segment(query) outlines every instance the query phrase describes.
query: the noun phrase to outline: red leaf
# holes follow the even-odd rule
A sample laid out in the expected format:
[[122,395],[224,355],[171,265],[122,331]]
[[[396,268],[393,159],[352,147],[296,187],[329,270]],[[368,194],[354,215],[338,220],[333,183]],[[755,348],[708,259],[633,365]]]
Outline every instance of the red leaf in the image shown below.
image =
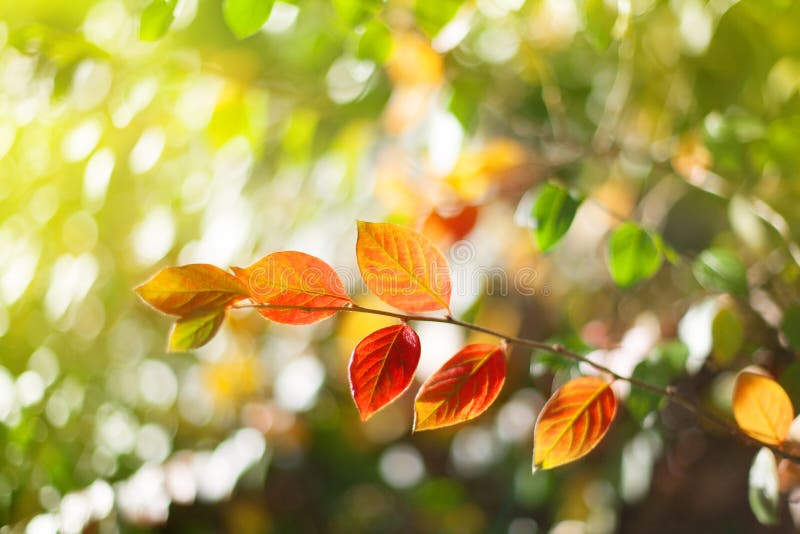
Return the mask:
[[363,421],[369,419],[373,414],[403,393],[411,383],[420,357],[420,340],[415,331],[405,324],[397,324],[380,329],[370,334],[358,343],[352,355],[349,366],[350,385],[352,394]]
[[483,344],[473,344],[463,348],[449,360],[423,384],[416,398],[414,429],[416,431],[445,427],[473,419],[485,411],[497,397],[504,383],[506,376],[506,366],[504,350],[498,346]]
[[[259,304],[316,307],[342,307],[351,301],[345,291],[343,283],[333,268],[318,258],[301,252],[291,251],[271,253],[246,268],[231,267],[241,282],[247,286],[251,300]],[[334,310],[311,311],[294,309],[272,309],[262,308],[258,311],[267,318],[277,322],[289,324],[307,324],[319,321],[335,314]]]
[[446,259],[428,238],[417,232],[397,225],[385,223],[371,223],[359,221],[356,250],[359,268],[367,287],[377,296],[387,303],[401,310],[412,313],[448,309],[451,291],[450,275]]
[[213,265],[203,264],[191,264],[178,267],[169,267],[160,271],[149,280],[135,289],[136,293],[153,308],[167,314],[182,316],[223,308],[232,303],[248,296],[247,288],[243,286],[237,278]]
[[558,389],[542,408],[537,420],[534,433],[534,468],[548,469],[571,462],[587,454],[602,440],[609,428],[617,410],[617,400],[608,382],[596,377],[579,377],[568,382]]

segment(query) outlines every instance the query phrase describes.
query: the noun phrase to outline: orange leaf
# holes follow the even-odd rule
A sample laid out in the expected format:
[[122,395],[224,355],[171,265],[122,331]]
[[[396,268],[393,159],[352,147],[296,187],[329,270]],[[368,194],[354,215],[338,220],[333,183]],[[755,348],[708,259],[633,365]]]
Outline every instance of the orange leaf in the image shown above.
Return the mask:
[[363,421],[367,420],[377,411],[392,401],[405,391],[412,381],[420,356],[420,340],[415,331],[405,324],[397,324],[380,329],[370,334],[358,343],[352,355],[349,367],[349,372],[351,391]]
[[472,344],[463,348],[430,377],[423,384],[416,398],[415,409],[414,431],[427,430],[452,425],[473,419],[485,411],[496,399],[504,383],[506,376],[505,350],[498,346],[483,344]]
[[407,312],[419,312],[448,309],[451,291],[450,275],[446,259],[428,238],[417,232],[397,225],[385,223],[371,223],[359,221],[356,249],[357,259],[362,276],[368,288],[377,296],[390,305]]
[[467,236],[474,227],[477,221],[479,211],[476,206],[466,205],[459,211],[455,213],[441,213],[437,210],[432,210],[424,221],[422,228],[422,232],[432,240],[441,246],[449,246],[453,243],[462,239]]
[[394,35],[395,44],[392,48],[391,55],[387,63],[387,69],[390,79],[397,85],[437,85],[442,81],[443,71],[443,57],[433,49],[427,40],[420,37],[413,33],[398,33]]
[[574,461],[589,453],[602,439],[608,430],[617,410],[617,400],[608,382],[596,377],[579,377],[568,382],[558,389],[542,408],[537,420],[534,433],[534,468],[548,469]]
[[758,373],[746,370],[738,374],[735,384],[733,395],[733,411],[735,419],[740,428],[749,436],[765,444],[779,445],[786,439],[794,416],[792,403],[785,390],[771,377]]
[[247,289],[232,275],[212,265],[204,264],[192,264],[178,267],[169,267],[160,271],[149,280],[135,289],[136,293],[153,308],[167,314],[182,316],[223,308],[232,303],[248,296]]
[[[259,304],[311,307],[342,307],[351,301],[345,291],[343,283],[333,268],[318,258],[301,252],[291,251],[271,253],[246,268],[231,267],[241,282],[247,286],[251,300]],[[290,324],[307,324],[319,321],[335,314],[334,310],[311,311],[296,309],[274,309],[262,308],[258,310],[263,316],[276,322]]]

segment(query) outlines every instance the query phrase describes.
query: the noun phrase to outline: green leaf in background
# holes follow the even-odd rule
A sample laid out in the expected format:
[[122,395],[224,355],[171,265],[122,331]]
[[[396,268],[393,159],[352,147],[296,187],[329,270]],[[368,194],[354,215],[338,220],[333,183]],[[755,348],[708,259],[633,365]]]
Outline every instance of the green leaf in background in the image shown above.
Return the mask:
[[674,377],[684,372],[686,368],[686,363],[689,357],[689,348],[681,341],[676,340],[661,344],[654,348],[650,358],[651,360],[662,361],[666,362],[670,368],[671,376]]
[[353,28],[365,22],[376,14],[383,6],[383,0],[333,0],[332,3],[337,16],[340,19],[349,27]]
[[[634,419],[644,426],[650,414],[662,408],[666,403],[666,399],[660,395],[644,389],[632,386],[626,405],[629,412]],[[644,381],[663,388],[671,382],[674,372],[669,362],[660,358],[642,360],[635,368],[632,376],[636,379]]]
[[301,162],[311,158],[314,140],[319,122],[319,116],[314,110],[300,107],[293,111],[282,140],[282,149],[285,156],[292,161]]
[[478,77],[468,76],[461,76],[450,80],[452,90],[448,105],[448,111],[456,117],[466,132],[470,131],[475,124],[482,96],[485,90],[485,81]]
[[781,326],[782,331],[790,346],[794,349],[800,351],[800,305],[793,305],[785,311]]
[[214,337],[223,321],[225,316],[225,310],[215,310],[210,312],[183,317],[177,320],[170,334],[168,346],[169,352],[179,352],[191,350],[200,347],[205,344]]
[[791,364],[781,373],[779,382],[786,391],[792,401],[796,413],[800,411],[800,362],[795,361]]
[[616,229],[609,240],[609,250],[608,257],[610,273],[616,284],[623,287],[631,286],[656,274],[662,264],[662,254],[651,235],[633,222],[624,222]]
[[384,63],[388,58],[391,52],[393,40],[391,32],[388,27],[379,20],[375,19],[366,24],[364,31],[359,40],[356,54],[359,59],[365,59],[374,61],[380,64]]
[[558,243],[569,229],[575,216],[577,210],[583,199],[573,195],[565,188],[557,184],[550,182],[545,185],[540,192],[531,211],[531,219],[534,226],[534,233],[538,247],[545,253]]
[[698,282],[705,288],[712,291],[728,292],[740,296],[747,296],[748,290],[745,266],[734,253],[725,249],[711,248],[702,252],[696,259],[693,266],[693,273]]
[[435,37],[443,27],[453,19],[463,2],[463,0],[415,0],[413,9],[417,24],[431,38]]
[[165,35],[175,18],[174,11],[178,0],[153,0],[143,11],[140,18],[139,35],[139,39],[143,41],[154,41],[159,39]]
[[659,249],[665,258],[670,264],[677,265],[680,259],[678,254],[676,250],[664,241],[663,237],[659,234],[653,234],[652,236],[656,245]]
[[224,0],[223,5],[223,13],[226,24],[235,36],[240,40],[256,34],[263,26],[268,19],[275,0]]
[[[689,349],[681,341],[672,341],[655,346],[646,359],[640,362],[633,371],[633,377],[663,387],[668,386],[676,377],[684,372]],[[647,416],[663,407],[666,402],[662,396],[641,388],[632,387],[626,403],[627,408],[632,417],[638,421],[640,425],[646,426],[653,421]]]
[[756,455],[749,471],[748,484],[748,493],[750,506],[752,511],[760,523],[767,525],[774,525],[778,523],[778,516],[777,512],[779,493],[779,485],[777,465],[776,459],[772,451],[763,446]]
[[718,365],[724,367],[730,364],[741,348],[744,339],[744,335],[742,322],[736,309],[731,306],[723,306],[717,312],[712,322],[711,335],[712,333],[712,347],[714,359]]
[[584,4],[584,19],[587,39],[597,50],[601,51],[607,49],[612,41],[612,30],[617,18],[616,10],[612,7],[604,0],[586,0]]
[[535,354],[535,366],[538,374],[541,374],[546,371],[556,373],[564,371],[571,372],[576,369],[575,361],[568,358],[562,355],[541,351],[537,351]]

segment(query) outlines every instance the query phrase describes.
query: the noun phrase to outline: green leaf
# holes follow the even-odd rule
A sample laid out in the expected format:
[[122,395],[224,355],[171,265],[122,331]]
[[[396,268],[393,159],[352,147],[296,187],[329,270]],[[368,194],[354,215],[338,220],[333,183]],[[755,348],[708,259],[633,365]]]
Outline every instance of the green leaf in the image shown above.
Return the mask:
[[485,88],[485,80],[477,77],[461,76],[451,80],[452,91],[448,105],[448,111],[458,119],[464,130],[469,131],[473,126],[478,113],[479,107]]
[[[640,362],[635,368],[632,374],[634,378],[662,387],[668,386],[676,377],[684,372],[688,351],[686,345],[679,341],[672,341],[655,346],[646,359]],[[664,397],[644,389],[632,386],[626,405],[631,416],[644,426],[650,414],[662,408],[666,403]]]
[[159,39],[165,35],[175,18],[174,11],[178,0],[153,0],[143,11],[140,18],[139,35],[139,39],[143,41],[154,41]]
[[372,17],[383,7],[384,0],[333,0],[332,3],[337,16],[347,25],[352,29],[365,22]]
[[[479,295],[466,310],[462,312],[459,318],[461,321],[470,322],[476,322],[478,315],[484,307],[487,299],[485,290],[477,293]],[[481,288],[485,287],[482,283]]]
[[[626,405],[629,412],[633,418],[643,425],[650,414],[662,408],[666,403],[666,399],[661,395],[632,385]],[[672,380],[674,373],[670,363],[663,359],[646,359],[639,363],[635,368],[632,374],[633,378],[661,387],[666,387]]]
[[240,40],[251,36],[257,33],[263,26],[268,19],[275,0],[224,0],[223,5],[223,13],[226,24],[235,36]]
[[205,313],[183,317],[177,320],[170,334],[168,348],[169,352],[179,352],[191,350],[199,347],[205,344],[214,337],[223,321],[225,316],[225,309],[221,310],[216,310]]
[[536,351],[534,360],[535,366],[539,369],[555,373],[565,371],[571,371],[576,368],[575,361],[561,355],[542,351],[540,352]]
[[376,19],[369,22],[365,27],[364,31],[359,40],[356,54],[359,59],[368,59],[380,64],[384,63],[387,59],[391,51],[393,42],[391,33],[388,27],[380,21]]
[[779,382],[786,391],[792,401],[796,413],[800,411],[800,362],[795,361],[785,368],[780,377]]
[[705,288],[712,291],[727,292],[740,296],[745,296],[749,293],[746,276],[746,268],[736,254],[725,249],[711,248],[702,252],[696,259],[693,266],[693,273],[698,282]]
[[759,522],[766,525],[774,525],[778,523],[778,516],[777,511],[779,495],[779,485],[777,465],[776,459],[772,451],[763,446],[756,455],[749,471],[748,484],[748,496],[751,509]]
[[676,250],[664,241],[663,237],[659,234],[652,234],[654,241],[666,260],[673,265],[677,265],[680,259],[678,254]]
[[783,333],[790,346],[796,350],[800,351],[800,305],[793,305],[785,311],[781,327]]
[[551,182],[546,184],[540,192],[532,209],[530,217],[535,229],[534,233],[538,246],[542,252],[546,252],[558,243],[569,229],[575,216],[577,210],[583,199],[573,195],[566,189],[557,184]]
[[728,306],[720,308],[713,319],[711,328],[712,340],[713,354],[716,361],[720,366],[727,366],[737,354],[741,348],[744,339],[742,322],[735,308]]
[[612,41],[612,30],[617,18],[616,10],[610,7],[606,1],[602,0],[586,0],[584,7],[585,33],[587,39],[597,50],[602,51],[608,48]]
[[318,113],[312,109],[298,107],[292,113],[282,139],[282,150],[286,157],[296,162],[303,162],[308,160],[311,156],[318,125],[320,119]]
[[683,342],[675,340],[661,344],[654,348],[650,358],[654,360],[666,362],[670,368],[672,378],[684,372],[689,355],[689,349]]
[[414,5],[414,13],[418,26],[432,38],[436,36],[439,32],[456,14],[464,0],[415,0]]
[[610,273],[616,284],[623,287],[631,286],[656,274],[662,264],[662,254],[651,235],[633,222],[624,222],[616,229],[609,240],[609,253],[608,257]]

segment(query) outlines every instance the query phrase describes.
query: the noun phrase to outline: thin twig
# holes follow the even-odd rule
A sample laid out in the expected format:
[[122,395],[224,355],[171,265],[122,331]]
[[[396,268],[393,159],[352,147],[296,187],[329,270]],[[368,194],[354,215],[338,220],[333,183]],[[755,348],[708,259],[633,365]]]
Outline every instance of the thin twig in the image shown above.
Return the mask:
[[231,306],[236,309],[272,309],[295,310],[312,312],[329,311],[354,312],[395,318],[405,322],[414,321],[449,324],[496,337],[506,342],[528,347],[560,355],[591,366],[597,370],[607,374],[615,380],[624,381],[634,386],[666,398],[683,407],[695,415],[718,427],[731,435],[735,436],[752,445],[769,448],[773,452],[800,465],[800,456],[787,452],[779,446],[757,441],[724,419],[698,406],[690,399],[680,394],[671,386],[663,387],[629,376],[622,375],[605,366],[567,348],[560,344],[550,344],[545,342],[504,334],[488,328],[456,319],[449,315],[443,317],[403,313],[364,307],[352,303],[346,306],[331,306],[325,307],[289,305],[261,304],[254,303]]

